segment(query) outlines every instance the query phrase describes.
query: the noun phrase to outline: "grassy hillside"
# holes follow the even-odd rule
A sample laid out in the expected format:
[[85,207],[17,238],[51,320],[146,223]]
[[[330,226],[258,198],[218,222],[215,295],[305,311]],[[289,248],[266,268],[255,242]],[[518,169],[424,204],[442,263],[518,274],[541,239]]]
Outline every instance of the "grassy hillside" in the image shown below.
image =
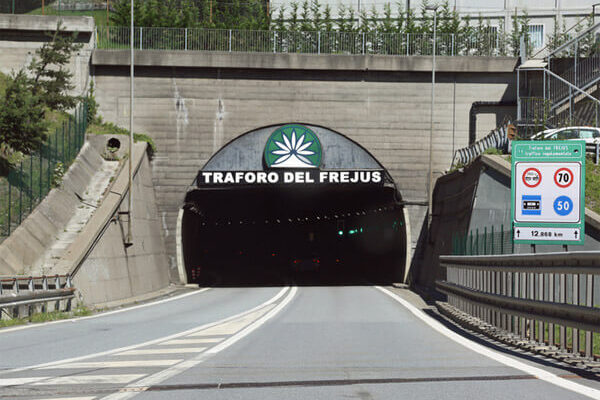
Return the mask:
[[[44,10],[44,15],[53,15],[76,16],[89,16],[93,17],[97,26],[102,26],[106,25],[107,17],[106,10],[82,11],[62,11],[58,12],[54,7],[50,7],[46,6]],[[34,15],[42,15],[42,9],[38,8],[28,13]]]

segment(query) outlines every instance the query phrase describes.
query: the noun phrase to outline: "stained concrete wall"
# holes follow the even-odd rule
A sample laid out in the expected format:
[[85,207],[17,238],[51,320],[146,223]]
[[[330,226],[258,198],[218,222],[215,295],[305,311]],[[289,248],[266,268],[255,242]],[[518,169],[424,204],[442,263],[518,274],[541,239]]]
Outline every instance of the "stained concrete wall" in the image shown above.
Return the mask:
[[[134,159],[139,161],[133,184],[133,219],[132,244],[129,248],[124,245],[127,232],[127,216],[118,217],[109,210],[109,215],[100,211],[99,221],[91,220],[97,239],[87,256],[75,273],[74,286],[81,292],[85,304],[96,304],[125,299],[155,291],[165,287],[169,284],[167,261],[155,196],[149,159],[145,151],[146,143],[138,143],[135,150],[136,155]],[[127,211],[126,189],[127,185],[127,169],[125,168],[117,178],[110,192],[124,199],[117,209],[119,211]],[[105,216],[112,217],[106,229],[103,231]]]
[[33,58],[36,50],[49,40],[47,33],[55,30],[59,21],[63,23],[63,28],[68,35],[77,32],[76,41],[84,46],[72,57],[68,65],[68,69],[73,75],[72,82],[74,86],[73,93],[79,95],[86,91],[89,83],[89,62],[94,46],[94,22],[92,17],[22,15],[0,14],[0,72],[7,74],[17,71],[29,64]]
[[[244,54],[148,51],[136,53],[135,110],[135,131],[149,133],[157,142],[158,152],[152,164],[158,204],[173,272],[176,272],[174,236],[177,214],[185,193],[198,171],[213,154],[229,141],[247,131],[271,124],[301,122],[326,126],[348,136],[366,148],[389,170],[405,200],[426,203],[429,151],[431,57],[354,56],[279,54]],[[469,57],[440,59],[437,64],[436,107],[434,117],[433,168],[435,177],[450,167],[453,150],[468,143],[469,109],[474,101],[514,100],[515,59]],[[119,51],[95,51],[92,60],[100,111],[105,119],[125,127],[129,124],[129,102],[128,53]],[[424,206],[409,206],[413,248],[420,233],[426,210]],[[479,138],[490,131],[499,121],[483,117],[477,123]]]

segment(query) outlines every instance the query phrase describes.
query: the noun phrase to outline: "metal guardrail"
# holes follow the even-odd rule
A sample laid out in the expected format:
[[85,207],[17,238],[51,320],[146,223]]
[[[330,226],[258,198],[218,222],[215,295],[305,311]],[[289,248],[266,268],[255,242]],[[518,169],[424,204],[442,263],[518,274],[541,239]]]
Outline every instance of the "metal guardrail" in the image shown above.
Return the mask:
[[493,148],[501,150],[506,150],[509,142],[507,131],[508,132],[509,121],[508,123],[492,131],[487,135],[474,143],[464,148],[457,149],[454,154],[451,166],[453,167],[459,163],[464,165],[468,164],[485,152],[488,148]]
[[72,285],[71,275],[56,275],[55,276],[27,277],[0,277],[0,320],[5,313],[9,318],[19,318],[23,316],[32,314],[31,306],[41,305],[41,312],[50,311],[48,305],[55,302],[53,309],[58,311],[62,308],[66,311],[71,310],[71,300],[73,299],[75,289]]
[[465,313],[475,317],[513,335],[555,348],[592,358],[594,341],[598,342],[600,330],[600,313],[597,289],[600,282],[600,252],[564,252],[554,253],[484,256],[440,256],[440,265],[446,269],[446,281],[436,281],[437,288],[447,295],[449,304]]
[[[280,53],[372,55],[418,55],[427,56],[433,54],[433,33],[386,33],[374,31],[368,32],[296,31],[263,31],[223,29],[135,27],[134,32],[134,48],[141,50],[164,50]],[[505,56],[506,50],[501,47],[499,34],[492,33],[481,35],[443,34],[437,34],[436,43],[436,55],[455,56]],[[96,30],[96,45],[98,49],[112,49],[117,50],[130,48],[130,27],[98,26]]]

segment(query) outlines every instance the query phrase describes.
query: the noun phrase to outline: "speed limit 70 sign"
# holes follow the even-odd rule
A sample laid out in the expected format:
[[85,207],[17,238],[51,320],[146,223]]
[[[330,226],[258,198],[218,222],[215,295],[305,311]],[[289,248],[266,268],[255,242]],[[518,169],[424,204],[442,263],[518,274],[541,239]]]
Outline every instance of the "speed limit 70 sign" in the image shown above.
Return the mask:
[[513,141],[511,196],[512,200],[511,209],[515,242],[537,244],[583,244],[584,240],[585,192],[585,142],[581,141]]

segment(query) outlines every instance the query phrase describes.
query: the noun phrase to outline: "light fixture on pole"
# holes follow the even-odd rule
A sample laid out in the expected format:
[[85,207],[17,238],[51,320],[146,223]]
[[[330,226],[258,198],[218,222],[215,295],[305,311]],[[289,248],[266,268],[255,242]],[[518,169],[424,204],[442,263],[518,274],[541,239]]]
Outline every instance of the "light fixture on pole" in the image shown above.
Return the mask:
[[437,13],[438,5],[426,6],[426,10],[430,10],[434,12],[433,29],[433,38],[432,61],[432,74],[431,97],[430,127],[429,146],[428,190],[428,226],[430,226],[432,221],[433,183],[433,134],[434,118],[435,96],[435,81],[436,59],[436,39],[437,17]]
[[129,171],[128,194],[128,220],[127,235],[125,243],[127,247],[132,245],[132,224],[133,214],[132,209],[133,205],[132,196],[133,186],[132,188],[133,174],[133,149],[134,145],[133,140],[133,127],[134,93],[134,0],[131,0],[131,9],[130,42],[130,106],[129,153],[128,161]]

